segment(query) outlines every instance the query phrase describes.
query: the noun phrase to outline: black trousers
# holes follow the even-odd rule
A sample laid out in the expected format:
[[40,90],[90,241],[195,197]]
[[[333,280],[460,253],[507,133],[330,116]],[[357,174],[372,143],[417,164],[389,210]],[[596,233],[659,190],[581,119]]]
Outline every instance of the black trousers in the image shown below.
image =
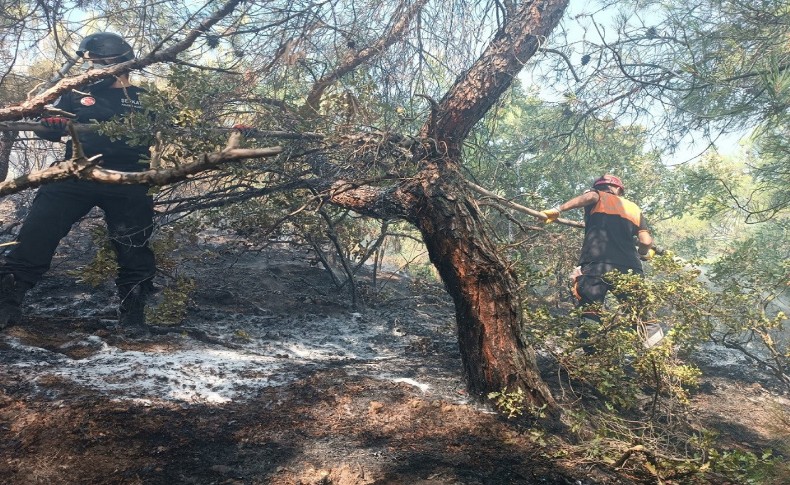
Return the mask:
[[13,273],[17,281],[32,287],[49,270],[54,253],[61,239],[67,235],[73,224],[83,217],[96,205],[104,211],[108,232],[117,255],[119,267],[116,283],[119,288],[130,287],[141,284],[149,285],[156,271],[154,254],[149,247],[149,240],[153,230],[153,199],[147,194],[148,185],[111,185],[88,181],[70,180],[45,185],[40,188],[32,204],[30,211],[21,228],[17,240],[18,244],[12,247],[0,272]]
[[[607,293],[612,290],[612,285],[604,277],[605,274],[612,271],[618,271],[624,274],[630,271],[641,276],[644,274],[641,269],[630,268],[606,263],[593,263],[583,265],[581,269],[582,275],[576,279],[574,291],[578,301],[578,306],[582,307],[582,317],[589,318],[595,320],[600,320],[599,311],[602,307]],[[629,295],[615,292],[614,296],[619,300],[629,297]]]

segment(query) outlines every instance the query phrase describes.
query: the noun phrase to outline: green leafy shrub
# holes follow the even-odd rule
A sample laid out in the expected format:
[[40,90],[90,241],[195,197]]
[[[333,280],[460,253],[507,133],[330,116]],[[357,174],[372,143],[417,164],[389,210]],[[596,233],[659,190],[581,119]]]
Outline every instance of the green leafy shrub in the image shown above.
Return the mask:
[[[733,288],[711,289],[697,266],[666,255],[652,260],[647,279],[626,273],[605,276],[613,285],[613,294],[628,294],[623,300],[608,299],[599,322],[581,319],[578,311],[535,306],[527,311],[528,333],[536,344],[543,344],[565,372],[571,390],[580,394],[595,395],[597,399],[583,409],[578,403],[565,413],[571,429],[584,440],[581,452],[588,459],[631,469],[651,480],[679,480],[683,483],[711,480],[728,480],[740,483],[781,483],[776,477],[783,476],[782,463],[771,450],[760,453],[725,448],[718,443],[715,435],[701,427],[687,412],[690,394],[701,377],[701,371],[688,360],[716,332],[735,334],[745,328],[777,329],[778,325],[760,313],[746,310],[755,306],[755,299]],[[657,345],[647,349],[638,331],[640,326],[653,323],[663,325],[666,337]],[[755,344],[773,339],[754,339]]]
[[191,293],[193,292],[196,286],[194,280],[190,278],[180,277],[173,283],[162,290],[161,302],[153,308],[149,307],[146,308],[146,321],[152,324],[165,325],[172,325],[181,323],[186,315]]
[[[167,275],[171,282],[163,290],[157,306],[146,308],[147,322],[155,324],[176,324],[182,321],[186,313],[190,296],[196,287],[193,279],[177,274],[180,261],[174,255],[179,246],[186,241],[193,241],[198,225],[187,222],[170,226],[162,227],[151,241],[150,246],[155,255],[159,272]],[[88,264],[69,273],[85,282],[95,287],[106,283],[117,275],[118,267],[116,254],[105,227],[97,225],[90,229],[93,243],[98,248],[93,259]]]
[[527,403],[525,392],[520,387],[511,392],[506,389],[498,392],[491,392],[486,396],[494,402],[495,407],[498,409],[510,419],[527,414],[531,416],[539,418],[544,417],[546,406],[537,407]]
[[117,274],[118,267],[116,254],[108,235],[106,227],[102,226],[94,226],[90,228],[91,239],[93,243],[97,248],[96,252],[92,260],[87,264],[74,271],[70,271],[69,274],[76,277],[81,281],[95,287],[102,285]]

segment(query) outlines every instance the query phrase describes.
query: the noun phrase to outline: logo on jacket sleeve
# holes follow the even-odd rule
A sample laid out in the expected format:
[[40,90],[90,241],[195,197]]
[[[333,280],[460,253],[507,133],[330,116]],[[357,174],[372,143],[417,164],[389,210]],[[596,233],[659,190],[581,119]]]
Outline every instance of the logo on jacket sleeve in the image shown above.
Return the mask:
[[84,105],[85,106],[91,106],[95,104],[96,102],[95,98],[94,98],[90,96],[87,96],[80,99],[80,104]]

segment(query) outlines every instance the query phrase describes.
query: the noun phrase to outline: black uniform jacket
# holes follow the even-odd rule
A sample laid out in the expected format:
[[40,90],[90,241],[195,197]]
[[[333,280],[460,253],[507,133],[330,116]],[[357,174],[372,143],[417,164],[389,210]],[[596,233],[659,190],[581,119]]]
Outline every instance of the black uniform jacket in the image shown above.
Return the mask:
[[[54,107],[75,115],[74,122],[82,123],[100,122],[138,110],[142,109],[138,95],[145,90],[135,86],[123,88],[101,88],[93,89],[89,87],[67,92],[55,102]],[[126,138],[112,139],[95,131],[79,133],[79,138],[86,156],[102,155],[99,165],[108,169],[133,172],[148,169],[149,144],[134,146]],[[64,159],[72,158],[72,141],[68,140]]]

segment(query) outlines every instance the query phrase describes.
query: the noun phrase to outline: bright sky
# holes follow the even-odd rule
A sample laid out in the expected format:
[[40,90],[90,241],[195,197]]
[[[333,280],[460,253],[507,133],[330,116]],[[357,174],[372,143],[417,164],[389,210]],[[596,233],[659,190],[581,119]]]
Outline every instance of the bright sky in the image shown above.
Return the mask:
[[[566,28],[566,37],[562,42],[578,47],[579,51],[572,54],[571,62],[576,62],[582,57],[581,44],[585,39],[597,43],[601,43],[601,35],[608,44],[616,41],[618,33],[613,26],[618,15],[632,15],[631,11],[620,12],[625,7],[612,2],[606,2],[609,6],[602,9],[600,0],[593,2],[571,2],[566,12],[561,27]],[[665,165],[675,165],[689,162],[703,154],[708,147],[708,143],[701,132],[690,132],[679,144],[675,153],[663,155]],[[559,83],[552,85],[546,85],[545,81],[534,78],[539,72],[532,69],[524,69],[522,73],[522,82],[526,85],[537,86],[542,98],[554,102],[564,100],[562,92],[575,90],[575,83],[570,85]],[[720,154],[726,156],[735,156],[742,151],[749,132],[740,132],[721,136],[715,142],[715,147]],[[661,15],[660,6],[652,12],[643,12],[640,17],[645,25],[651,25],[651,20]],[[603,26],[596,29],[593,20],[598,24]],[[582,69],[579,74],[583,75]]]

